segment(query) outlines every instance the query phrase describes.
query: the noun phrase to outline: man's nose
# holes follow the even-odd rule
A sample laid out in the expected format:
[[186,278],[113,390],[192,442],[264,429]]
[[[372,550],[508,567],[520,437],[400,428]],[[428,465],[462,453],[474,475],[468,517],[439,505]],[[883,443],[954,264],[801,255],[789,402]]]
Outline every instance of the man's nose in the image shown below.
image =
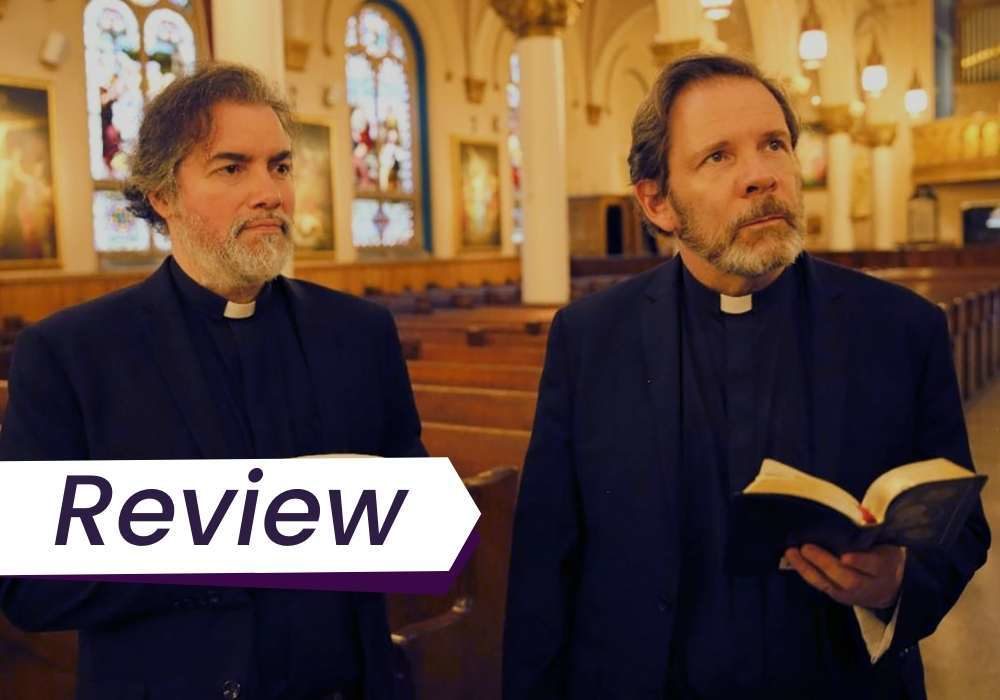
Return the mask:
[[276,175],[268,170],[254,177],[251,204],[252,208],[259,208],[269,210],[280,208],[283,203],[282,183]]
[[741,183],[741,188],[745,196],[751,196],[770,193],[777,188],[778,180],[773,163],[768,163],[762,158],[757,157],[747,164]]

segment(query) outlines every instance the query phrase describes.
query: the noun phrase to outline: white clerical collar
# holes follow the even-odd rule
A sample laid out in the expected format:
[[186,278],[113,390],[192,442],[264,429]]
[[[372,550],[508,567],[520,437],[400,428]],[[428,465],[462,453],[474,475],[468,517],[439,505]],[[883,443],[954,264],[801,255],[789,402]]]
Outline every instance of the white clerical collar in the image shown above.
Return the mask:
[[752,294],[741,296],[729,296],[724,294],[720,294],[720,308],[723,313],[737,315],[746,313],[752,310]]
[[244,319],[252,317],[255,312],[256,301],[252,301],[248,303],[240,303],[228,301],[223,314],[226,319]]

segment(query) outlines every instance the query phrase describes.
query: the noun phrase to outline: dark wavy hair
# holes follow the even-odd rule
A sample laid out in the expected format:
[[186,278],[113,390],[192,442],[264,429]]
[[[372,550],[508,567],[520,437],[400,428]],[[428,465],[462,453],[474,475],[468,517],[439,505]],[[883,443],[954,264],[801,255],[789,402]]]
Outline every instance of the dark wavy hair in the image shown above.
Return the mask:
[[290,106],[261,75],[249,68],[235,64],[215,63],[201,67],[192,74],[175,80],[150,102],[146,109],[135,150],[130,159],[131,173],[124,186],[124,193],[132,213],[162,229],[165,223],[149,202],[149,195],[156,192],[170,197],[176,193],[176,167],[191,150],[212,132],[211,108],[221,102],[268,106],[274,111],[287,134],[293,134]]
[[794,148],[797,143],[800,130],[798,120],[785,94],[778,84],[764,76],[758,67],[751,63],[731,56],[711,54],[694,54],[682,58],[666,66],[659,75],[649,93],[637,109],[632,124],[632,142],[628,159],[630,178],[633,185],[645,180],[657,182],[659,196],[665,196],[668,191],[669,179],[668,157],[670,142],[669,120],[672,107],[685,88],[696,83],[722,77],[744,78],[758,81],[773,95],[782,111]]

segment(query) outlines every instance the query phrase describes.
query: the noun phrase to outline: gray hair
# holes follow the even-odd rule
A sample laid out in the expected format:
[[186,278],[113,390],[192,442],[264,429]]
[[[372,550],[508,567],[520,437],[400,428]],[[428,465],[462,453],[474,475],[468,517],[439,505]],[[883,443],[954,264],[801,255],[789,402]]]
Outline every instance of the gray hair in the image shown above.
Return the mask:
[[149,194],[176,194],[176,168],[193,147],[212,133],[211,109],[221,102],[268,106],[274,111],[287,134],[292,135],[292,119],[289,105],[261,75],[249,68],[234,64],[216,63],[201,67],[192,74],[175,80],[150,102],[146,109],[135,150],[130,159],[131,173],[123,188],[130,212],[162,229],[165,222],[149,201]]

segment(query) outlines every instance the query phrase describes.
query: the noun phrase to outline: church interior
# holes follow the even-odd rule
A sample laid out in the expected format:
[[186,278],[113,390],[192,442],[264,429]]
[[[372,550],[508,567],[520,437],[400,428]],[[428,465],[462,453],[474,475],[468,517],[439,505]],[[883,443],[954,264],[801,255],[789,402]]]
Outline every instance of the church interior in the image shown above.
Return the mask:
[[[395,315],[429,454],[451,458],[482,513],[480,547],[450,592],[436,597],[389,595],[390,622],[401,680],[417,698],[500,698],[500,650],[512,517],[520,469],[530,434],[549,324],[557,308],[660,264],[676,252],[672,238],[646,230],[631,192],[627,160],[634,112],[667,62],[694,52],[726,53],[751,60],[786,90],[803,126],[796,152],[802,171],[806,249],[814,255],[907,286],[946,312],[977,470],[1000,478],[1000,19],[999,0],[132,0],[0,0],[0,425],[13,346],[20,330],[59,310],[142,280],[170,254],[170,239],[131,214],[120,191],[145,104],[174,78],[209,60],[233,61],[257,68],[287,96],[295,115],[295,255],[287,274],[383,303]],[[929,698],[996,698],[1000,670],[1000,569],[992,557],[936,632],[922,644]],[[0,698],[72,698],[76,649],[73,633],[24,634],[0,617]],[[983,495],[988,520],[1000,523],[1000,499],[990,483]]]

